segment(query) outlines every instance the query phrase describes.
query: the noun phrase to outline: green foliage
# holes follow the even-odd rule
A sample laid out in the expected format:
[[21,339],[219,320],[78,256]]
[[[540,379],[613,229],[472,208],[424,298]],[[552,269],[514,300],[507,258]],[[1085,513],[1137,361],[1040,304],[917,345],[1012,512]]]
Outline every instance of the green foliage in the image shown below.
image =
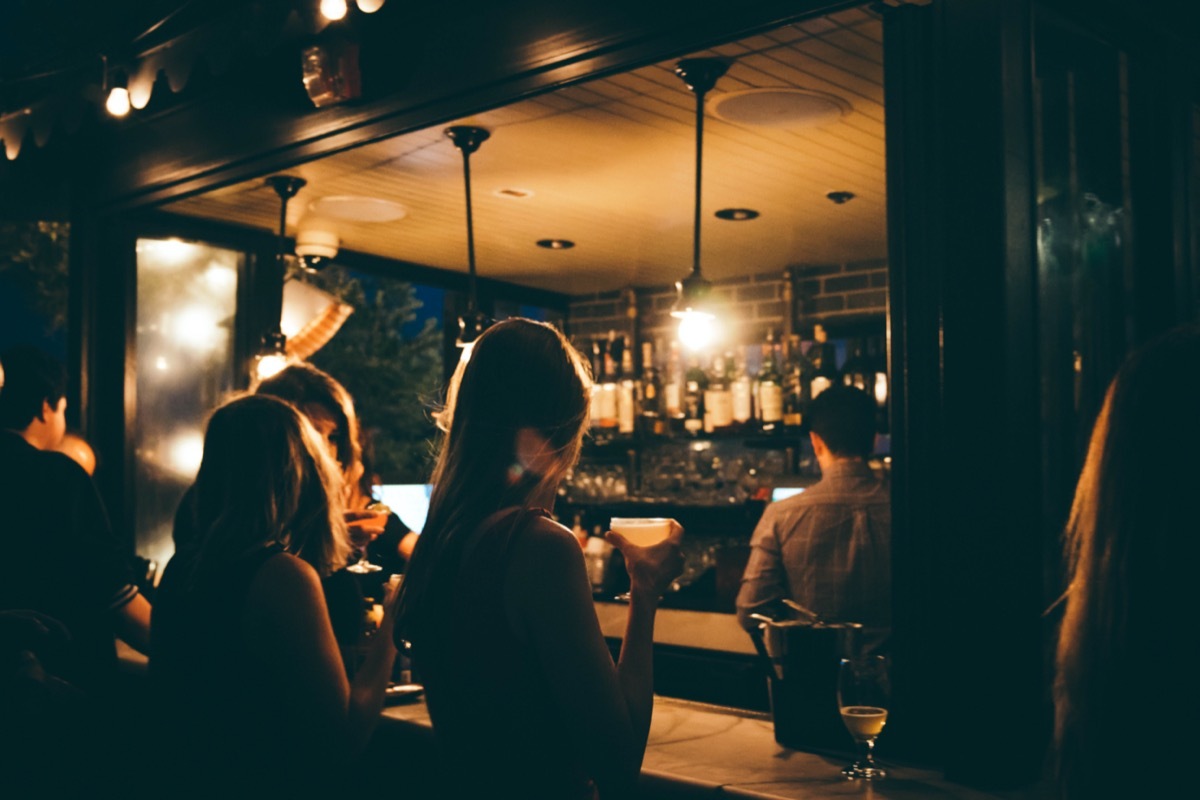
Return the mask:
[[442,387],[442,335],[434,319],[428,319],[420,333],[407,339],[401,331],[404,324],[415,319],[420,304],[410,283],[380,277],[371,291],[365,288],[362,281],[344,269],[333,265],[312,278],[312,282],[356,309],[334,338],[311,358],[312,363],[340,380],[354,398],[356,407],[374,450],[374,470],[387,482],[426,483],[432,466],[432,444],[436,431],[430,415]]
[[69,224],[61,222],[0,222],[0,273],[4,273],[27,293],[36,311],[48,320],[46,335],[65,329],[67,321],[68,287],[68,256]]

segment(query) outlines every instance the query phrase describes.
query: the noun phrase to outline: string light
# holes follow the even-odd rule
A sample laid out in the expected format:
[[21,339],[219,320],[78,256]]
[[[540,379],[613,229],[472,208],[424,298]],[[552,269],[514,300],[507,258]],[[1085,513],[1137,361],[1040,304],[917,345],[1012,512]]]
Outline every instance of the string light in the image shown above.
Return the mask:
[[126,74],[121,69],[113,72],[111,87],[105,105],[107,112],[115,117],[123,117],[129,113],[131,106]]
[[379,10],[384,4],[386,0],[355,0],[360,11],[367,14],[372,14]]
[[321,0],[320,7],[321,14],[327,19],[331,21],[337,21],[342,19],[346,16],[348,9],[346,0]]

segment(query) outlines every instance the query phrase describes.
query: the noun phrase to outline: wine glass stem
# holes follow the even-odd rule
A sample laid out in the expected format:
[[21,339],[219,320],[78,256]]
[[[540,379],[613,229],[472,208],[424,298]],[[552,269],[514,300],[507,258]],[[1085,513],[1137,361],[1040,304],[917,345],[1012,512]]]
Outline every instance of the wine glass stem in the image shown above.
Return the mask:
[[873,752],[875,741],[873,738],[862,743],[863,759],[864,765],[867,767],[874,767],[875,764],[873,756]]

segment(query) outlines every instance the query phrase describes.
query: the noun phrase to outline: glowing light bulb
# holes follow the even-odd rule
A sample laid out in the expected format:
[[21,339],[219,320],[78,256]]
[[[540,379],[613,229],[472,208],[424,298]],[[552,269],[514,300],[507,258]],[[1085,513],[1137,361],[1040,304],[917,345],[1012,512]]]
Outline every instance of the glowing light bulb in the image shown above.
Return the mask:
[[689,312],[681,317],[678,329],[678,339],[684,347],[693,351],[701,350],[712,344],[716,338],[716,332],[715,318],[709,314],[694,312]]
[[321,0],[320,7],[321,14],[327,19],[331,21],[337,21],[344,18],[348,10],[346,0]]
[[384,5],[385,0],[356,0],[359,10],[367,14],[375,13],[377,11]]
[[110,91],[105,104],[106,110],[112,115],[116,117],[122,117],[128,114],[131,108],[131,104],[128,89],[123,86],[114,86]]
[[288,364],[288,360],[286,356],[277,354],[271,354],[259,357],[256,366],[256,374],[259,380],[264,380],[277,374],[283,370]]

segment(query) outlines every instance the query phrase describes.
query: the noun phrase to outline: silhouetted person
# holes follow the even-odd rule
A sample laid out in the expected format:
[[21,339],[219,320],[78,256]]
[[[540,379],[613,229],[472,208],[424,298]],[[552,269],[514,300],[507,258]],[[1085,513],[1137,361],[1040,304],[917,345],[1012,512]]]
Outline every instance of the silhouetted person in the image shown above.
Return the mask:
[[772,617],[789,615],[780,602],[786,597],[813,611],[825,622],[861,622],[863,629],[862,651],[878,651],[885,646],[891,623],[891,510],[888,484],[876,476],[866,462],[874,443],[875,401],[863,391],[846,385],[823,390],[811,403],[808,413],[811,442],[823,476],[819,482],[800,494],[768,505],[751,538],[751,553],[736,602],[739,621],[749,631],[759,626],[749,615],[758,611]]
[[396,654],[391,643],[391,603],[382,626],[352,680],[346,675],[327,609],[321,579],[345,564],[352,547],[343,513],[342,473],[309,421],[292,405],[267,395],[237,398],[216,411],[208,424],[202,462],[195,485],[195,518],[200,536],[189,554],[172,558],[159,585],[152,629],[151,677],[157,693],[161,737],[169,746],[161,758],[171,780],[162,793],[196,793],[198,788],[244,795],[319,794],[361,752],[383,709],[383,692]]
[[1055,690],[1057,758],[1061,795],[1068,800],[1088,798],[1182,798],[1193,791],[1191,724],[1200,702],[1194,645],[1197,605],[1195,590],[1196,489],[1200,482],[1200,417],[1196,395],[1187,378],[1200,366],[1200,329],[1189,326],[1155,340],[1129,358],[1112,381],[1095,425],[1065,534],[1069,584],[1058,646]]
[[148,640],[150,604],[139,594],[129,568],[128,553],[115,542],[101,499],[87,473],[67,456],[53,451],[66,431],[65,371],[57,361],[34,347],[18,347],[0,354],[6,381],[0,393],[0,517],[0,608],[31,609],[61,620],[72,636],[65,663],[52,665],[55,673],[88,690],[106,689],[116,670],[115,634],[145,653]]
[[418,541],[403,586],[398,634],[412,642],[414,662],[425,686],[434,731],[446,762],[439,778],[445,797],[592,798],[596,786],[604,798],[630,798],[644,754],[653,702],[652,641],[654,617],[661,596],[682,568],[678,523],[667,540],[650,547],[637,547],[612,532],[609,539],[623,552],[631,578],[629,618],[619,663],[615,666],[598,624],[581,549],[571,531],[548,518],[560,483],[577,460],[587,425],[591,383],[585,361],[556,328],[524,319],[508,319],[483,332],[452,379],[440,424],[446,433],[435,470],[428,520]]

